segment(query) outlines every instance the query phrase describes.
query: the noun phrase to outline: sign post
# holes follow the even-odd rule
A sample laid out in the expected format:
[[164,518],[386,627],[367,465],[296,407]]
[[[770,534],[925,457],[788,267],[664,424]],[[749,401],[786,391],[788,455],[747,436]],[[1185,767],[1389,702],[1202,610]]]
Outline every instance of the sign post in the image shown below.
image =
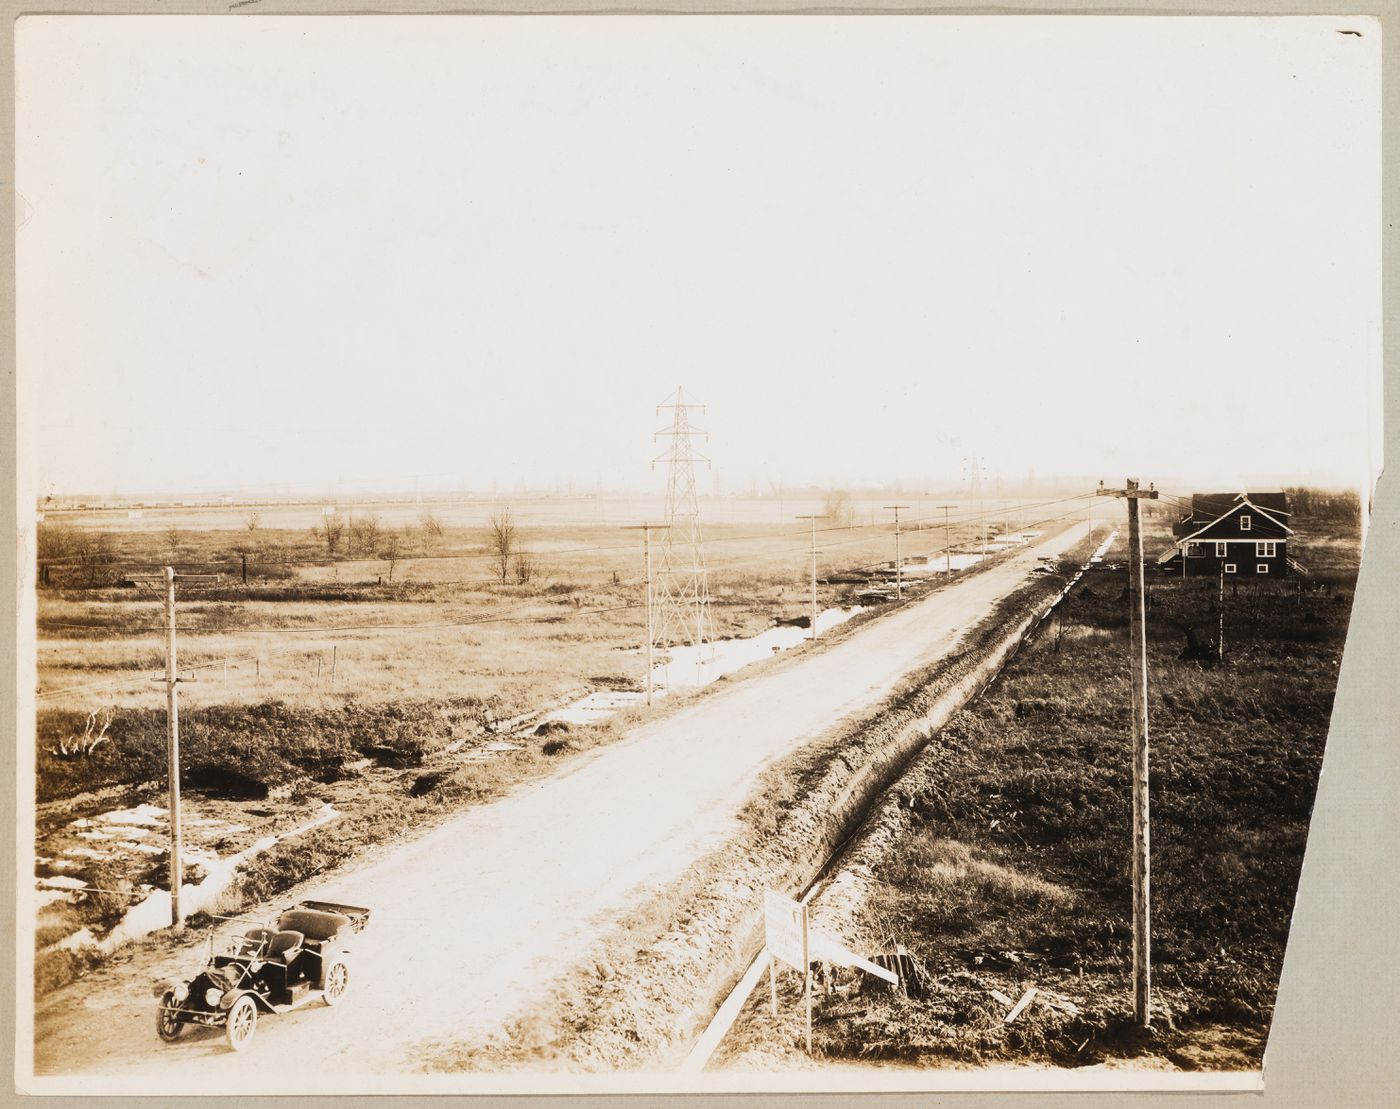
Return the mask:
[[811,960],[816,959],[845,968],[858,968],[896,986],[900,980],[894,972],[848,950],[837,937],[810,927],[808,906],[769,889],[764,894],[765,940],[769,963],[772,1013],[777,1014],[776,964],[780,962],[803,972],[806,1046],[810,1056],[812,1031],[812,989]]

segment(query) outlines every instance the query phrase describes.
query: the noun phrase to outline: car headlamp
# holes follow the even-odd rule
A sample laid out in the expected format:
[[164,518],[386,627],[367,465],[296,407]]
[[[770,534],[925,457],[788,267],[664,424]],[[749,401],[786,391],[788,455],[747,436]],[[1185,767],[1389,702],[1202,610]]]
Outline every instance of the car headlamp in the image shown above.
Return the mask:
[[211,988],[206,991],[204,998],[206,1005],[212,1008],[218,1005],[225,992],[217,988]]
[[176,984],[171,992],[172,998],[178,1003],[184,1002],[188,996],[189,990],[187,984]]

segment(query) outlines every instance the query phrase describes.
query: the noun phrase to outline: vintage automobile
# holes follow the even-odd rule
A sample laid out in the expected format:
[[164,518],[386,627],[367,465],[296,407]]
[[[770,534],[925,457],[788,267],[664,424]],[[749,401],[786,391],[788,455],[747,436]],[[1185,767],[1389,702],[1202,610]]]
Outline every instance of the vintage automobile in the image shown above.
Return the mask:
[[161,1041],[175,1041],[187,1024],[224,1028],[229,1047],[238,1052],[248,1045],[254,1035],[259,1013],[286,1013],[318,998],[333,1006],[343,998],[349,985],[348,942],[351,935],[362,932],[371,912],[365,908],[303,899],[283,912],[272,927],[256,927],[235,938],[221,954],[211,954],[203,970],[188,982],[164,982],[155,989],[160,1000],[156,1028]]

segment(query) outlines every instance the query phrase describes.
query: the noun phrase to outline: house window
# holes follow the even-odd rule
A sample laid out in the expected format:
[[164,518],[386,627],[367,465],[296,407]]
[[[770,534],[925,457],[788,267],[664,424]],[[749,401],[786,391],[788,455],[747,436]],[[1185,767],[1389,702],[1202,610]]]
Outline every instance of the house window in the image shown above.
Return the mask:
[[1228,557],[1228,544],[1225,542],[1218,542],[1215,543],[1215,557],[1220,558]]
[[1256,569],[1258,574],[1267,574],[1269,571],[1269,567],[1267,563],[1258,563]]
[[1232,563],[1226,563],[1223,568],[1225,574],[1231,574],[1236,573],[1236,564]]
[[1198,542],[1188,542],[1186,549],[1186,555],[1189,557],[1197,557],[1201,556],[1202,552],[1201,548],[1202,544]]
[[1250,531],[1252,526],[1252,520],[1250,515],[1242,514],[1240,517],[1240,531]]
[[1262,541],[1256,543],[1256,556],[1260,558],[1271,558],[1276,556],[1276,543],[1273,541]]

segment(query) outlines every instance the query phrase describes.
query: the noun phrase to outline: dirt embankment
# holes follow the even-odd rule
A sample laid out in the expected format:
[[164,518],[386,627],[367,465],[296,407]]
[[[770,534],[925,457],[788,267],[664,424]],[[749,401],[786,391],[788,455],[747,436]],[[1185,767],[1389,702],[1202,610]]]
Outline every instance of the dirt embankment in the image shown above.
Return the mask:
[[644,907],[619,923],[580,968],[555,983],[552,1003],[533,1007],[530,1016],[509,1026],[499,1039],[469,1047],[443,1040],[422,1046],[419,1062],[428,1070],[501,1070],[542,1066],[579,1070],[675,1068],[762,945],[761,901],[766,888],[797,894],[815,882],[838,849],[859,827],[873,804],[952,715],[991,681],[1031,628],[1065,590],[1070,575],[1090,552],[1086,541],[1073,548],[1063,560],[1064,571],[1038,576],[1011,594],[962,635],[956,648],[936,663],[910,675],[878,708],[841,724],[766,770],[741,815],[741,833],[691,867],[685,877],[644,900]]

